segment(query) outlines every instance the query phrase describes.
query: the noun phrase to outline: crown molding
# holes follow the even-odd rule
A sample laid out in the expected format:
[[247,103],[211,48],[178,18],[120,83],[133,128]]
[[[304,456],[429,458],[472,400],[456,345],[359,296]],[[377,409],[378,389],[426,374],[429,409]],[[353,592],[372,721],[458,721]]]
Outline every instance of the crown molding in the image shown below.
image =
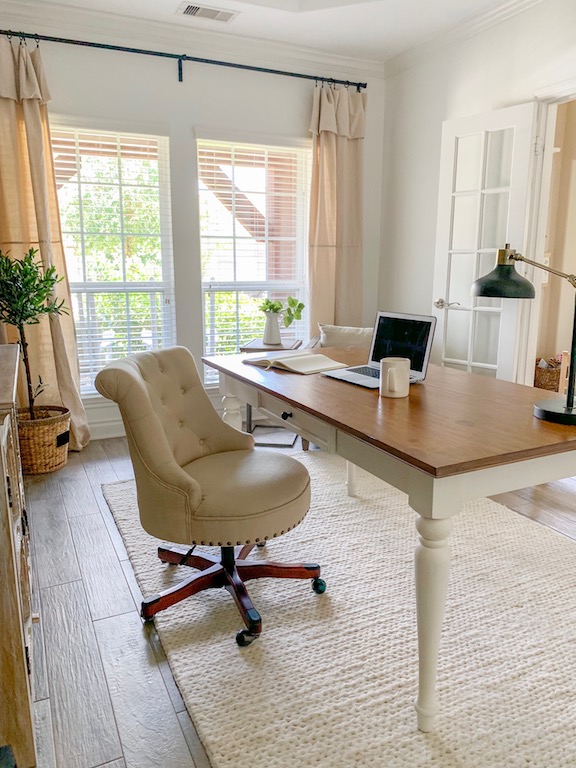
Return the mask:
[[534,97],[538,100],[552,102],[562,102],[568,100],[574,100],[576,92],[576,78],[572,78],[567,80],[561,81],[534,91]]
[[[300,73],[347,80],[364,80],[371,78],[384,79],[384,67],[383,63],[336,56],[310,49],[236,35],[133,18],[54,4],[39,3],[34,0],[0,0],[1,28],[93,42],[144,48],[197,57],[270,68],[291,70]],[[48,41],[42,45],[54,45]]]
[[545,1],[546,0],[510,0],[491,11],[453,27],[385,63],[385,77],[393,76],[432,57],[445,49],[477,35],[516,16]]

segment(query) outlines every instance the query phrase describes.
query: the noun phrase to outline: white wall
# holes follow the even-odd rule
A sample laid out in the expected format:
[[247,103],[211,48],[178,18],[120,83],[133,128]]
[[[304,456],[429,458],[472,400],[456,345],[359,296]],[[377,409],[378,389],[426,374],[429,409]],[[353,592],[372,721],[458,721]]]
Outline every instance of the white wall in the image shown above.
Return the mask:
[[[188,346],[198,359],[202,353],[201,287],[194,135],[199,129],[203,136],[273,142],[310,140],[309,124],[314,82],[203,64],[184,63],[184,82],[178,82],[176,61],[47,42],[40,45],[52,100],[48,108],[52,116],[64,117],[69,123],[87,127],[166,134],[170,139],[172,197],[178,343]],[[377,307],[378,267],[381,228],[384,96],[383,68],[379,65],[326,57],[285,47],[202,34],[192,30],[125,20],[67,9],[65,14],[47,14],[40,3],[22,7],[16,2],[3,2],[2,27],[27,32],[158,50],[350,80],[368,81],[368,104],[365,158],[365,324],[371,324]],[[92,431],[94,436],[112,435],[115,416],[107,416],[98,398],[89,409],[92,424],[108,422],[105,432]]]
[[428,313],[435,298],[432,294],[441,133],[442,121],[484,112],[533,100],[535,91],[576,76],[576,2],[572,0],[548,0],[520,14],[458,43],[428,46],[427,56],[412,54],[394,62],[386,81],[385,162],[382,258],[380,270],[379,305],[390,309]]

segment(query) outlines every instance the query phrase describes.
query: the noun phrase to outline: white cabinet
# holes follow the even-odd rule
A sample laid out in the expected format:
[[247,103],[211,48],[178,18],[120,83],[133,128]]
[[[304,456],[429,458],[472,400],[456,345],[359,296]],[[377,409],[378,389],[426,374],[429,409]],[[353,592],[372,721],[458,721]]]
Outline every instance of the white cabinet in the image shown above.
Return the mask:
[[18,446],[16,407],[16,385],[18,366],[18,346],[0,344],[0,628],[0,745],[11,745],[18,768],[31,768],[36,765],[33,724],[32,657],[32,624],[29,538]]

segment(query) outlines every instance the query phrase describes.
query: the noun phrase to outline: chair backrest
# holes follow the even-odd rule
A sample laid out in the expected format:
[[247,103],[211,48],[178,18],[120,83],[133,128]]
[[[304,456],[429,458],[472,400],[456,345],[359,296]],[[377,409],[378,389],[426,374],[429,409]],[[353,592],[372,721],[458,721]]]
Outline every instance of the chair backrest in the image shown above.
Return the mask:
[[166,349],[136,354],[108,364],[96,377],[96,387],[100,393],[118,404],[125,428],[137,486],[139,508],[143,526],[150,533],[178,542],[189,541],[189,531],[170,536],[163,525],[157,525],[158,505],[165,509],[168,494],[190,512],[201,503],[201,488],[181,468],[193,461],[207,455],[224,451],[248,449],[253,446],[253,439],[223,422],[213,407],[204,388],[191,353],[185,347],[173,347]]
[[374,327],[359,327],[330,325],[319,323],[320,338],[319,347],[355,347],[370,350]]

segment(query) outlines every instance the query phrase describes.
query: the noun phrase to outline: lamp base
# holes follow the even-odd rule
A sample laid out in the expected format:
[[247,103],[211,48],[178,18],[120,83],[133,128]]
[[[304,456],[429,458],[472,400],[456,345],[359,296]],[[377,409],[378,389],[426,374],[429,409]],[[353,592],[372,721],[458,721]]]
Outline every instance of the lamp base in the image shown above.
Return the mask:
[[539,402],[534,405],[533,413],[535,417],[546,421],[568,425],[576,425],[576,408],[567,408],[564,400],[549,400]]

